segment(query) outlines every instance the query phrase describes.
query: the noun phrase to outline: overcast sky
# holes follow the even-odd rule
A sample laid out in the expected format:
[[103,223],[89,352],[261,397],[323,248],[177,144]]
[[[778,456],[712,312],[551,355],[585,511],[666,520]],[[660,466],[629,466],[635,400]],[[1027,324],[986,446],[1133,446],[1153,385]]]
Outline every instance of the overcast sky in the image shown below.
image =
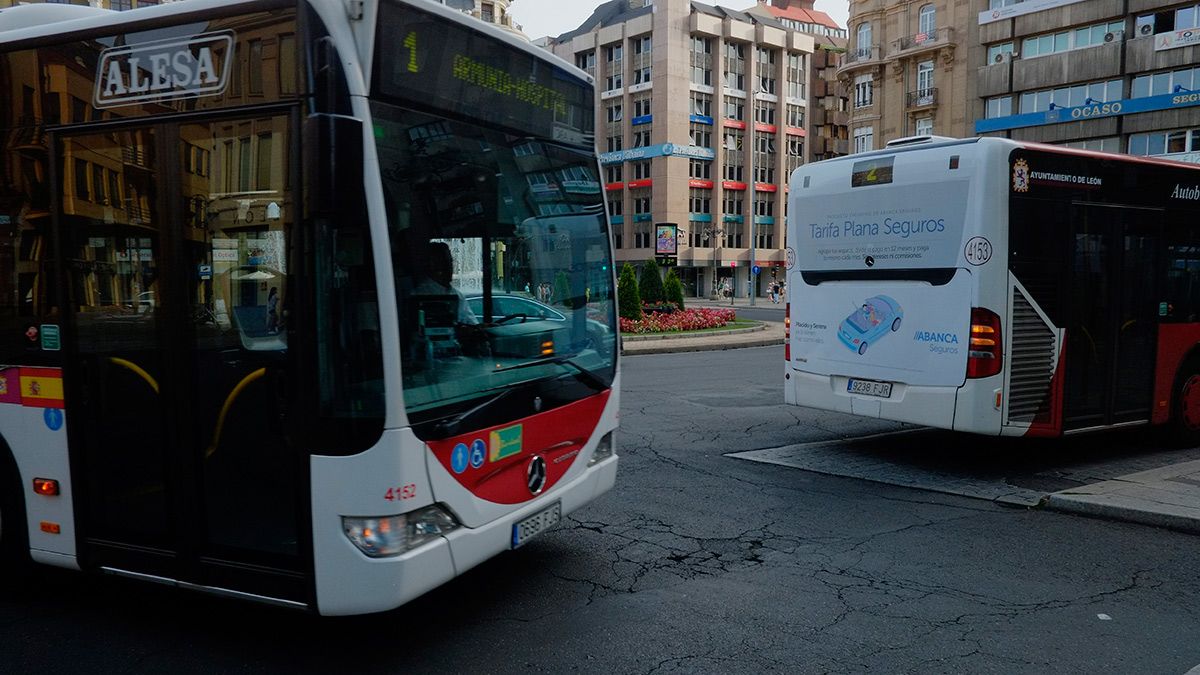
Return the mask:
[[[582,23],[603,0],[513,0],[510,11],[517,23],[522,25],[526,35],[533,40],[547,35],[556,36],[576,28]],[[827,13],[842,26],[846,25],[848,10],[848,0],[817,0],[815,8]],[[705,4],[726,6],[735,9],[745,9],[752,6],[750,0],[706,0]]]

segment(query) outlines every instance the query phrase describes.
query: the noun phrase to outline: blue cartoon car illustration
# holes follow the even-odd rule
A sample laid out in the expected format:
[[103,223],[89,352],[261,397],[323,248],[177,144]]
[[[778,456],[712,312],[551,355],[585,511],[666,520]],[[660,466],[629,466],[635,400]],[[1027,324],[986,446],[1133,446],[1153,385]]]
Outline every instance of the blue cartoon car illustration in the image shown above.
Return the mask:
[[877,295],[865,300],[862,305],[841,322],[838,329],[838,337],[847,347],[861,355],[865,353],[869,345],[878,341],[890,332],[898,331],[902,322],[903,310],[895,300],[885,295]]

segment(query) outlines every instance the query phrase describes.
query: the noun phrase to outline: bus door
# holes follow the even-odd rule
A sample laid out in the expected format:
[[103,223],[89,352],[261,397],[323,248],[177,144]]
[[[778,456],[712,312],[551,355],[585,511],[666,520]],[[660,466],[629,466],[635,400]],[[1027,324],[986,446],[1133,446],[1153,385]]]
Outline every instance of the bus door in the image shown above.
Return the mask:
[[1161,215],[1160,210],[1075,202],[1071,207],[1071,259],[1066,271],[1068,279],[1064,287],[1067,325],[1064,428],[1070,430],[1114,424],[1150,421],[1159,295],[1156,281]]
[[67,422],[80,491],[79,516],[85,564],[300,602],[308,596],[301,525],[307,523],[307,462],[288,441],[289,382],[295,382],[288,351],[289,237],[298,208],[291,173],[292,116],[271,114],[253,118],[116,128],[105,133],[59,134],[58,219],[69,294],[67,325]]

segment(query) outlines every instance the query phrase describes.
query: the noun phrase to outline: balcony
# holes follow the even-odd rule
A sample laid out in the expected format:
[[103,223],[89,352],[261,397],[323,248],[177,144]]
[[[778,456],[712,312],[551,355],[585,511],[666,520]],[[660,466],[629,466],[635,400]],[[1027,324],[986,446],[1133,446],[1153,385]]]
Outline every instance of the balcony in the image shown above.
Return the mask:
[[942,27],[929,32],[920,32],[897,40],[892,43],[892,57],[908,57],[936,50],[945,46],[954,44],[954,29],[950,27]]
[[857,48],[847,50],[843,57],[842,63],[837,72],[839,76],[843,73],[859,67],[876,64],[883,59],[882,47],[875,45]]
[[937,105],[937,88],[926,88],[907,93],[906,104],[908,109],[914,109],[931,107]]

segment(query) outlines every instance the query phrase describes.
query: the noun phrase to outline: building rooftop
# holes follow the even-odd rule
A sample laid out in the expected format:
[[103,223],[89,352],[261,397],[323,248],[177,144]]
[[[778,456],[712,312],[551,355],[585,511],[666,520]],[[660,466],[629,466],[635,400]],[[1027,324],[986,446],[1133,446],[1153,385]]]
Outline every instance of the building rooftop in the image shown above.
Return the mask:
[[777,18],[826,26],[832,28],[842,28],[827,13],[814,9],[812,1],[792,2],[788,0],[777,0],[773,3],[764,2],[764,0],[758,0],[764,9]]
[[[558,43],[566,42],[580,35],[586,34],[600,28],[623,23],[637,17],[654,12],[651,4],[640,6],[642,0],[610,0],[597,7],[593,14],[577,28],[559,36],[554,41]],[[777,21],[761,15],[756,16],[745,11],[705,4],[698,2],[691,2],[692,11],[722,18],[729,18],[742,22],[762,24],[788,30],[787,26]],[[822,11],[814,13],[823,16],[830,26],[837,27]]]

